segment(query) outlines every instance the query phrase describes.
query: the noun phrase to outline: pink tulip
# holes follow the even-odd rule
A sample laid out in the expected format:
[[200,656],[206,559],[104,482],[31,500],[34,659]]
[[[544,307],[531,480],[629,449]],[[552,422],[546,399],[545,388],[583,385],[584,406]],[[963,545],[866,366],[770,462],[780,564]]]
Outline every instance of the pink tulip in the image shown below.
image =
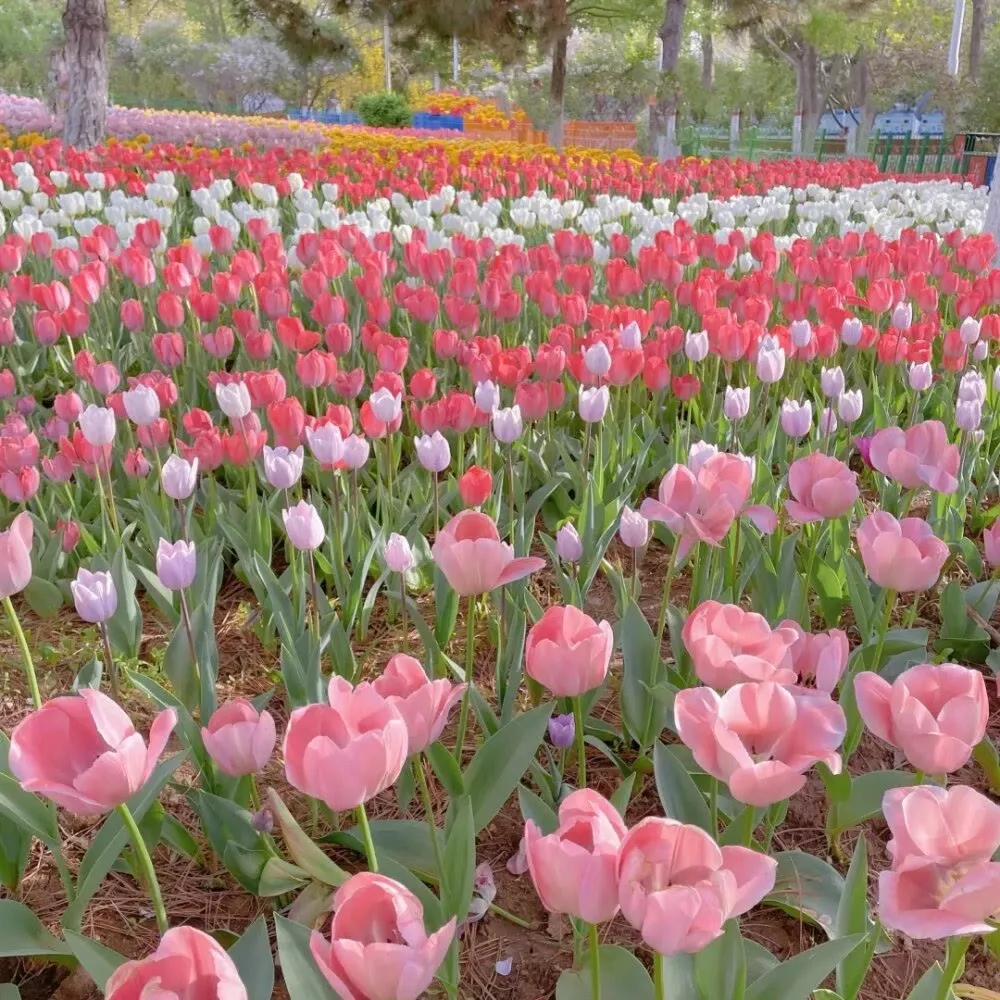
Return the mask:
[[640,932],[645,943],[659,954],[696,953],[721,935],[726,921],[751,909],[774,888],[777,864],[776,860],[741,846],[719,847],[709,834],[697,827],[652,816],[639,822],[623,839],[618,857],[619,901],[623,916]]
[[618,883],[616,870],[619,847],[628,830],[615,808],[598,793],[590,789],[580,789],[567,796],[559,806],[559,828],[552,834],[544,836],[532,820],[528,820],[525,827],[524,840],[528,869],[542,903],[550,912],[567,914],[592,924],[610,920],[618,911]]
[[1000,520],[997,520],[989,527],[983,531],[984,551],[986,562],[993,568],[1000,566]]
[[439,532],[432,547],[432,556],[452,588],[461,596],[473,596],[488,592],[521,579],[543,568],[546,561],[535,557],[515,558],[512,546],[501,541],[495,522],[487,515],[475,510],[464,510],[452,518]]
[[662,522],[679,539],[678,558],[683,558],[698,541],[718,546],[746,505],[752,483],[752,473],[747,463],[737,456],[718,452],[706,460],[696,474],[682,464],[675,465],[659,484],[658,499],[645,498],[639,512],[649,520]]
[[574,697],[600,686],[607,675],[614,642],[612,627],[605,621],[598,623],[577,608],[570,606],[552,606],[546,610],[540,619],[529,631],[525,647],[525,669],[528,675],[558,697]]
[[315,704],[296,709],[290,717],[282,745],[287,779],[297,789],[324,802],[334,812],[352,809],[364,803],[394,783],[406,761],[408,741],[407,727],[397,708],[380,695],[369,682],[364,682],[353,688],[344,678],[333,676],[329,685],[329,705]]
[[30,581],[32,574],[31,552],[33,537],[33,523],[30,515],[26,511],[17,515],[8,530],[0,533],[0,599],[7,598],[23,590]]
[[408,736],[408,755],[412,756],[423,751],[440,738],[451,710],[461,699],[466,689],[466,684],[456,685],[446,679],[431,680],[416,658],[403,654],[397,654],[390,659],[383,672],[372,684],[374,690],[398,711],[406,725]]
[[708,688],[689,688],[677,693],[674,708],[678,734],[702,769],[729,785],[730,792],[738,801],[758,807],[770,806],[799,792],[805,784],[804,773],[820,760],[838,774],[842,763],[837,752],[846,732],[845,712],[824,693],[801,688],[790,689],[769,681],[737,684],[721,696]]
[[151,727],[148,747],[124,711],[107,696],[94,689],[82,689],[78,695],[55,698],[27,716],[12,732],[9,759],[10,770],[25,789],[50,799],[59,806],[79,815],[104,814],[125,802],[146,783],[177,721],[176,712],[170,708],[158,714]]
[[779,684],[794,684],[798,675],[792,667],[789,651],[799,636],[785,623],[773,631],[763,617],[731,604],[724,605],[710,600],[701,603],[688,617],[682,630],[682,640],[693,660],[697,676],[704,683],[719,690],[747,681],[771,680]]
[[790,517],[795,521],[803,524],[828,519],[840,518],[849,513],[858,499],[859,493],[856,474],[841,461],[819,452],[815,452],[793,462],[789,468],[788,477],[789,489],[794,499],[785,501],[785,507]]
[[990,933],[994,928],[987,922],[1000,908],[1000,863],[990,860],[1000,846],[1000,807],[973,789],[960,785],[947,789],[930,785],[890,789],[883,798],[883,812],[893,835],[887,846],[893,866],[879,875],[879,915],[883,924],[912,938],[935,939],[961,935]]
[[201,729],[203,743],[208,753],[216,764],[225,774],[235,777],[256,773],[264,768],[270,759],[276,743],[276,732],[274,719],[268,711],[259,712],[248,699],[238,698],[227,703],[212,714],[207,727]]
[[247,1000],[247,992],[233,961],[221,945],[205,932],[192,927],[178,927],[166,931],[154,953],[143,959],[126,962],[113,972],[105,987],[105,1000],[137,1000],[156,997],[165,1000]]
[[928,420],[903,430],[897,427],[884,428],[873,435],[870,444],[870,459],[872,466],[907,489],[915,489],[925,486],[938,492],[951,493],[957,489],[960,458],[958,446],[949,443],[946,428],[939,420]]
[[805,632],[795,620],[786,620],[780,623],[780,628],[790,629],[796,633],[797,638],[790,648],[792,668],[802,681],[814,677],[816,689],[827,694],[833,693],[847,664],[849,653],[847,633],[839,629],[818,633]]
[[915,768],[931,774],[943,774],[956,771],[967,763],[974,747],[984,736],[989,713],[989,707],[984,678],[980,672],[954,663],[916,665],[903,672],[891,684],[874,672],[861,672],[854,681],[858,710],[869,729],[882,740],[900,749]]
[[436,932],[428,936],[424,924],[423,908],[418,898],[402,885],[382,875],[364,872],[353,876],[336,891],[333,900],[334,914],[331,924],[331,940],[327,941],[319,932],[312,932],[310,950],[323,976],[343,1000],[417,1000],[429,987],[454,938],[456,921],[454,917]]
[[905,518],[900,521],[887,512],[879,510],[868,515],[859,525],[856,535],[858,547],[868,576],[879,586],[899,593],[927,590],[936,584],[948,554],[948,546],[934,535],[927,522],[919,518]]

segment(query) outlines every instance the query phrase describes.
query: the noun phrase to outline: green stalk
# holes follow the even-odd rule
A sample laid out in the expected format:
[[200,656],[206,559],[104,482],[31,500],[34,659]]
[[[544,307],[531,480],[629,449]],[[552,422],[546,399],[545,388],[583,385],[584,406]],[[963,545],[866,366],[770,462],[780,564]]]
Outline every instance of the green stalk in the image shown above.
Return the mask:
[[601,1000],[601,985],[598,928],[595,924],[590,924],[588,927],[592,1000]]
[[887,590],[885,594],[885,607],[874,660],[870,669],[877,671],[881,662],[882,655],[884,647],[886,634],[888,630],[892,611],[896,600],[896,592],[893,590]]
[[155,913],[158,930],[161,936],[168,930],[168,921],[160,889],[153,864],[144,840],[133,816],[127,805],[123,803],[117,807],[117,811],[129,833],[138,862],[146,882]]
[[573,711],[575,723],[575,735],[577,754],[577,786],[579,790],[586,787],[587,780],[584,733],[584,716],[581,696],[576,696],[573,700]]
[[412,768],[420,794],[425,816],[429,829],[430,837],[439,876],[443,878],[444,870],[443,856],[440,841],[440,832],[436,825],[433,807],[425,774],[420,756],[416,755],[412,760]]
[[654,982],[654,992],[655,1000],[666,1000],[666,990],[664,966],[663,955],[657,952],[653,956]]
[[466,688],[462,698],[454,756],[457,763],[461,766],[461,759],[468,719],[470,698],[470,694],[473,686],[475,622],[475,597],[470,595],[467,599],[467,623],[466,646],[465,675]]
[[374,873],[378,873],[378,864],[373,840],[365,806],[363,802],[356,808],[356,817],[361,832],[366,854],[369,870]]
[[13,605],[9,597],[4,597],[4,605],[22,656],[32,698],[34,709],[38,711],[42,706],[42,701],[39,690],[33,659],[27,641]]
[[971,942],[971,937],[967,936],[948,939],[946,950],[946,961],[936,1000],[947,1000],[951,995],[951,989],[964,967],[964,961],[965,955]]

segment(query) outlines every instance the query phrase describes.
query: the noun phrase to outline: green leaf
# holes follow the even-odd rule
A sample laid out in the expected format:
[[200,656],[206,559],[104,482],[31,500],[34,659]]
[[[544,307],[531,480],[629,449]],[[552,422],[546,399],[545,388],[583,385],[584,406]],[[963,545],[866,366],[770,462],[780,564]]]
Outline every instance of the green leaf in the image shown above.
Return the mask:
[[994,795],[1000,792],[1000,755],[991,738],[987,735],[974,747],[973,756],[982,769],[987,779],[990,790]]
[[399,811],[406,812],[413,799],[416,789],[413,769],[409,761],[403,768],[395,784],[396,800]]
[[439,741],[427,747],[425,753],[431,765],[438,780],[451,797],[455,798],[465,794],[465,784],[461,769],[453,754]]
[[55,617],[63,606],[63,595],[58,586],[49,580],[33,576],[22,592],[23,597],[28,605],[39,617],[47,619]]
[[27,906],[14,900],[2,899],[0,903],[0,958],[6,958],[36,956],[70,956],[71,952],[67,945],[54,936],[43,926],[38,918]]
[[278,950],[283,979],[289,995],[297,1000],[339,1000],[338,996],[322,975],[308,947],[312,931],[277,914],[274,917]]
[[874,626],[873,618],[874,614],[874,604],[868,579],[855,557],[850,552],[844,556],[843,565],[845,569],[848,594],[858,628],[862,636],[872,635]]
[[778,864],[774,891],[764,899],[765,904],[775,906],[822,929],[831,939],[837,937],[837,918],[844,889],[844,878],[830,865],[820,858],[802,851],[794,850],[774,854]]
[[118,596],[118,605],[114,615],[106,622],[113,650],[127,657],[138,656],[142,633],[142,613],[135,595],[137,581],[128,564],[125,545],[121,544],[115,551],[111,561],[110,568]]
[[846,878],[836,920],[836,936],[843,937],[858,934],[867,935],[864,945],[854,950],[837,965],[836,976],[837,989],[843,1000],[855,1000],[861,989],[874,953],[878,937],[878,931],[869,915],[867,900],[868,877],[867,844],[863,832],[858,838],[850,866]]
[[667,818],[698,826],[710,833],[711,813],[703,795],[684,766],[663,743],[657,742],[654,748],[654,772],[657,790]]
[[475,862],[475,833],[473,827],[473,816],[470,796],[465,795],[453,800],[454,819],[450,827],[444,850],[442,881],[442,901],[447,915],[456,917],[461,924],[467,914],[473,893]]
[[16,894],[18,885],[27,863],[33,836],[6,815],[0,815],[0,883],[12,894]]
[[656,734],[662,730],[667,711],[662,704],[657,702],[652,693],[659,675],[660,659],[652,629],[636,603],[631,601],[619,625],[619,640],[623,657],[623,673],[620,696],[623,721],[629,734],[644,749],[651,744]]
[[723,935],[712,942],[694,957],[694,976],[696,987],[703,1000],[715,1000],[720,997],[729,1000],[742,1000],[747,985],[747,968],[738,919],[731,919],[726,923]]
[[853,778],[850,793],[846,800],[835,804],[831,809],[828,819],[829,831],[835,835],[840,832],[854,827],[882,813],[882,803],[885,792],[893,788],[912,786],[917,779],[913,773],[897,771],[880,770],[866,773]]
[[274,788],[269,788],[267,794],[268,804],[279,826],[289,854],[294,862],[318,881],[336,888],[346,882],[349,876],[325,854],[322,849],[304,832]]
[[750,939],[743,939],[744,954],[747,970],[747,985],[751,984],[779,964],[778,958],[760,944]]
[[21,1000],[21,995],[17,986],[13,984],[2,984],[0,987],[0,1000]]
[[93,657],[88,663],[81,667],[74,678],[71,689],[73,693],[78,693],[82,688],[100,689],[103,672],[103,662],[97,657]]
[[[614,945],[603,945],[599,947],[600,973],[602,997],[613,998],[627,998],[631,1000],[654,1000],[653,984],[644,966],[631,952]],[[555,1000],[592,1000],[589,956],[586,952],[580,970],[566,970],[560,976],[556,986]]]
[[78,961],[92,978],[100,990],[104,992],[107,981],[113,972],[126,961],[125,957],[94,940],[67,928],[64,933],[67,944]]
[[[907,1000],[938,1000],[940,994],[943,978],[943,969],[940,963],[934,962],[926,971],[907,996]],[[949,991],[948,996],[949,1000],[955,996]]]
[[248,1000],[271,1000],[274,984],[274,969],[266,917],[261,914],[229,950],[229,954],[237,968],[241,979],[247,991]]
[[485,828],[499,812],[532,762],[544,736],[553,705],[546,703],[518,716],[487,739],[476,753],[465,771],[464,784],[471,799],[476,834]]
[[[77,898],[65,909],[62,920],[63,926],[78,931],[87,904],[128,843],[129,833],[118,812],[111,812],[94,838],[80,865],[77,877]],[[127,805],[136,823],[140,823],[173,773],[189,756],[185,750],[160,762],[144,786],[128,801]]]
[[763,975],[747,988],[745,1000],[809,1000],[811,994],[840,962],[863,941],[863,934],[826,942],[790,958]]
[[621,817],[624,819],[631,797],[636,775],[633,771],[625,777],[612,794],[609,800]]
[[55,814],[39,797],[21,788],[20,784],[9,774],[0,773],[0,811],[29,834],[35,836],[53,851],[60,851]]
[[[424,821],[408,820],[371,820],[370,825],[373,840],[379,860],[384,856],[391,857],[404,867],[416,873],[436,877],[438,873],[427,825]],[[343,846],[361,854],[365,851],[357,828],[353,827],[349,832],[333,832],[321,840]]]
[[522,784],[517,788],[520,810],[525,821],[532,820],[544,836],[555,832],[558,826],[558,815],[542,798]]

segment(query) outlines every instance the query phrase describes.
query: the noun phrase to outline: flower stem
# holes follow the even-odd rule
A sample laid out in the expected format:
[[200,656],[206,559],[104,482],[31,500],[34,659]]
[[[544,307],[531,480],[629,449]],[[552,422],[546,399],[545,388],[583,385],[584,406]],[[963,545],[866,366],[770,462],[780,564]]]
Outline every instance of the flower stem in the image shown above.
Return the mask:
[[168,930],[168,921],[160,889],[153,864],[144,840],[137,824],[127,805],[123,803],[117,807],[117,811],[129,833],[139,865],[143,873],[154,909],[158,930],[161,936]]
[[598,930],[596,924],[590,924],[588,928],[592,1000],[601,1000],[601,983]]
[[655,1000],[666,1000],[666,990],[663,955],[655,951],[653,958],[654,980],[654,992]]
[[356,810],[356,817],[361,832],[366,854],[369,870],[374,873],[378,873],[378,866],[374,843],[372,837],[371,831],[364,803],[361,803]]
[[946,957],[944,970],[936,1000],[948,1000],[951,994],[951,989],[964,966],[964,959],[972,937],[966,936],[954,938],[949,938],[946,947]]
[[200,671],[198,662],[194,635],[185,591],[182,587],[179,591],[180,604],[183,622],[188,639],[189,651],[196,680],[200,691],[201,687]]
[[718,797],[719,783],[717,778],[711,778],[710,783],[710,806],[711,822],[710,833],[713,839],[716,839],[718,835]]
[[878,671],[880,665],[885,642],[886,634],[888,630],[892,611],[894,607],[896,599],[896,592],[893,590],[887,590],[885,594],[885,606],[874,659],[871,665],[871,670]]
[[585,788],[587,783],[584,729],[584,715],[582,701],[582,696],[576,696],[573,700],[573,709],[575,725],[575,735],[577,754],[577,788],[581,789]]
[[465,672],[466,688],[462,699],[454,754],[456,762],[460,765],[468,719],[470,698],[470,694],[473,686],[475,625],[475,597],[470,595],[467,599],[467,610],[466,614],[467,622]]
[[100,622],[100,631],[105,661],[109,674],[112,696],[115,701],[120,703],[120,695],[118,671],[115,663],[106,622]]
[[43,706],[38,686],[33,659],[27,641],[13,605],[9,597],[4,597],[4,605],[22,656],[32,698],[34,709],[38,710]]
[[412,768],[420,794],[430,835],[435,860],[440,878],[444,878],[444,865],[440,839],[440,832],[436,825],[433,807],[425,774],[420,756],[416,755],[412,761]]

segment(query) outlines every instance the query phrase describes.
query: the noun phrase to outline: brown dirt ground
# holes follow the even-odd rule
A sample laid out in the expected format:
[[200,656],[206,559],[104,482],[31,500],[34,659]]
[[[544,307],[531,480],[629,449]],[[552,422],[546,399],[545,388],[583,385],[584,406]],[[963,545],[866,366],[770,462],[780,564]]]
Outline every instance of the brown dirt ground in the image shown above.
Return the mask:
[[[527,876],[511,877],[504,864],[517,848],[524,825],[515,799],[511,801],[479,838],[476,860],[491,862],[498,886],[497,904],[532,923],[528,931],[492,915],[467,930],[462,949],[462,995],[480,1000],[550,1000],[560,972],[572,963],[571,933],[564,920],[546,915]],[[171,923],[242,932],[270,903],[253,899],[238,887],[210,851],[206,870],[160,846],[155,859]],[[220,595],[217,628],[220,663],[220,700],[237,695],[253,696],[272,687],[278,658],[260,644],[246,621],[254,598],[235,580],[228,581]],[[111,873],[88,908],[83,931],[131,958],[154,949],[157,937],[143,891],[131,877]],[[98,651],[96,634],[84,630],[71,612],[53,620],[41,620],[22,607],[22,620],[36,655],[44,697],[68,690],[76,670]],[[937,943],[899,940],[890,952],[875,959],[862,1000],[901,1000],[942,949]],[[24,1000],[93,1000],[97,991],[60,967],[0,960],[0,982],[17,982]],[[823,790],[815,777],[794,800],[774,842],[779,849],[801,848],[825,856]],[[783,958],[809,947],[822,937],[814,929],[779,911],[757,908],[743,920],[743,932]],[[55,929],[63,907],[60,886],[48,857],[36,844],[18,896]],[[0,630],[0,726],[8,733],[28,708],[17,650],[9,634]],[[377,668],[402,647],[401,626],[391,620],[381,598],[365,643],[355,649],[367,669]],[[657,616],[665,559],[654,542],[642,562],[640,604],[651,620]],[[977,943],[970,952],[965,983],[1000,989],[1000,970]],[[850,765],[857,772],[896,765],[892,751],[867,735]],[[95,824],[80,823],[60,813],[71,871],[79,864]],[[146,608],[142,659],[151,665],[167,637],[153,610]],[[588,755],[589,784],[608,793],[617,785],[617,772],[603,756]],[[651,780],[635,791],[628,815],[630,824],[661,809]],[[589,599],[591,613],[614,619],[613,596],[603,577],[597,577]],[[602,929],[603,939],[633,946],[644,960],[649,960],[633,930],[620,918]],[[868,830],[871,869],[876,873],[885,863],[885,824],[871,823]],[[138,693],[129,691],[125,705],[141,731],[147,729],[155,710]],[[476,660],[484,692],[489,688],[492,650],[484,630],[477,638]],[[278,789],[293,808],[302,804],[284,783],[280,767],[273,762],[262,780]],[[192,831],[198,827],[182,796],[171,792],[164,804]],[[401,815],[391,789],[370,806],[372,816]],[[539,600],[559,600],[554,581],[544,575],[536,584]],[[1000,740],[995,686],[991,684],[991,735]],[[986,791],[981,773],[972,766],[957,777]],[[459,624],[451,656],[463,663],[464,628]],[[278,694],[269,705],[282,730],[286,712]],[[934,627],[935,601],[922,606],[919,621]],[[674,604],[686,601],[687,581],[682,577],[675,582]],[[512,972],[504,978],[495,972],[498,959],[513,958]],[[626,564],[625,552],[612,547],[609,558]],[[422,819],[421,807],[413,802],[406,815]],[[610,700],[598,709],[614,722]],[[359,865],[357,857],[338,857],[347,867]],[[437,805],[446,798],[439,788],[431,789]],[[286,998],[279,976],[276,998]],[[420,646],[415,631],[410,637],[411,648]],[[192,781],[181,769],[177,779]]]

